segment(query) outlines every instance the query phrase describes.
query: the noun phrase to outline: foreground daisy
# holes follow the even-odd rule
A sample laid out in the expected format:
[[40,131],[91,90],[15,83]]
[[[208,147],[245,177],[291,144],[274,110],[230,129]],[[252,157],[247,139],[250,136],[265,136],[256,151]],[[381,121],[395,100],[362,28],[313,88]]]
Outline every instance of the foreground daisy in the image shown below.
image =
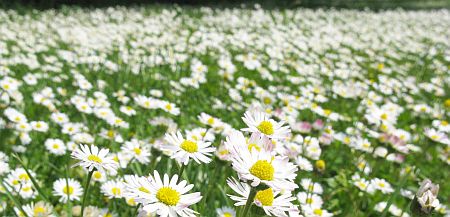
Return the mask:
[[68,199],[71,201],[75,201],[73,200],[79,201],[82,194],[83,194],[83,190],[79,182],[74,179],[66,179],[62,178],[57,180],[56,180],[53,185],[53,194],[60,197],[59,201],[63,203],[67,203]]
[[241,130],[243,131],[254,132],[259,132],[263,134],[272,139],[282,139],[286,138],[290,130],[288,126],[283,126],[284,122],[277,122],[274,120],[269,118],[267,114],[262,112],[253,112],[247,111],[244,115],[243,120],[248,127]]
[[215,147],[210,147],[211,143],[209,142],[198,141],[194,141],[188,140],[183,138],[182,134],[178,131],[177,133],[166,134],[165,138],[170,145],[163,146],[163,149],[169,150],[173,152],[171,158],[175,159],[182,164],[187,165],[190,158],[194,159],[198,163],[208,163],[212,160],[208,157],[216,150]]
[[240,180],[249,181],[252,187],[257,187],[261,182],[273,188],[280,190],[280,189],[293,190],[298,187],[293,181],[296,176],[297,166],[289,162],[288,157],[274,156],[269,152],[263,149],[256,151],[256,147],[253,147],[252,150],[248,150],[248,147],[237,144],[228,144],[227,148],[230,152],[233,169],[238,172]]
[[[289,193],[280,194],[280,192],[275,191],[271,188],[265,188],[267,189],[257,191],[252,204],[262,208],[267,215],[274,216],[288,216],[287,213],[294,213],[298,212],[297,208],[293,205],[291,201],[294,201],[296,198]],[[250,194],[251,188],[248,184],[240,182],[233,178],[227,180],[227,184],[237,193],[239,194],[238,196],[232,195],[228,195],[232,200],[236,201],[235,206],[242,206],[246,205],[247,200]]]
[[80,147],[74,150],[71,155],[73,159],[74,158],[81,161],[74,165],[73,167],[80,165],[84,167],[90,171],[93,171],[94,168],[98,170],[103,172],[105,169],[113,173],[115,173],[118,166],[117,161],[116,163],[110,155],[108,157],[109,149],[99,149],[97,146],[93,145],[90,146],[81,144]]
[[181,216],[195,216],[196,212],[187,207],[200,201],[202,197],[199,192],[185,194],[195,186],[191,184],[189,186],[185,180],[178,183],[178,175],[174,175],[171,179],[166,173],[162,180],[159,174],[155,169],[154,175],[147,178],[144,184],[142,179],[139,181],[141,185],[148,188],[126,188],[130,191],[129,194],[135,196],[134,201],[143,205],[143,208],[141,212],[148,213],[154,213],[163,217],[168,216],[172,217]]

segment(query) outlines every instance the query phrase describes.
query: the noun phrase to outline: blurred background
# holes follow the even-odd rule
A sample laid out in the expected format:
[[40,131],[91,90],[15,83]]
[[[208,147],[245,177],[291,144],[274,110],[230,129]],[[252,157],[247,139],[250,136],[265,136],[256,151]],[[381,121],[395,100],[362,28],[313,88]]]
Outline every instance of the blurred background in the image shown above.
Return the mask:
[[72,5],[86,7],[105,7],[121,5],[125,6],[142,5],[148,4],[151,5],[157,4],[161,5],[170,4],[176,4],[188,6],[232,7],[241,7],[246,5],[248,6],[258,4],[267,9],[274,8],[289,8],[296,7],[319,8],[327,8],[331,7],[338,8],[365,9],[379,10],[396,8],[413,9],[425,9],[450,8],[450,0],[248,0],[250,1],[242,0],[0,0],[0,7],[7,8],[29,7],[45,9],[62,7]]

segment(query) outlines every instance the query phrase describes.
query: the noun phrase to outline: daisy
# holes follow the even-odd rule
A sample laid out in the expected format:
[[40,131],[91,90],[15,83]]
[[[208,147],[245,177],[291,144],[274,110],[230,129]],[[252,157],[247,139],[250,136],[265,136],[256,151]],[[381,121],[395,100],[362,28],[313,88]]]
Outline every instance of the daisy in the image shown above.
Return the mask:
[[219,208],[216,209],[217,217],[236,217],[236,212],[233,208],[229,207],[225,207],[227,206]]
[[32,128],[33,128],[33,130],[41,132],[47,132],[49,128],[48,124],[46,122],[40,121],[33,121],[30,123]]
[[312,217],[330,217],[334,215],[326,210],[319,208],[314,208],[307,206],[304,207],[302,207],[304,210],[305,216]]
[[53,216],[53,207],[51,204],[41,201],[40,202],[28,204],[23,206],[23,210],[24,210],[27,216],[34,217],[49,217]]
[[112,180],[105,183],[101,186],[101,189],[102,193],[106,195],[109,199],[116,198],[123,198],[124,186],[123,182],[119,181],[114,181]]
[[375,189],[379,190],[383,193],[385,194],[394,192],[394,190],[391,185],[391,184],[386,181],[387,180],[376,178],[375,178],[371,180],[371,184]]
[[58,139],[47,139],[44,144],[45,144],[45,146],[50,152],[51,153],[57,155],[64,155],[66,152],[66,146],[62,140]]
[[187,165],[190,158],[194,159],[198,163],[208,163],[212,160],[209,158],[216,149],[215,147],[210,147],[211,143],[209,142],[185,140],[179,131],[176,133],[169,133],[165,135],[165,140],[171,145],[166,145],[161,148],[174,152],[171,157],[171,158],[175,159],[179,162]]
[[147,213],[155,213],[160,216],[164,217],[168,216],[172,217],[181,216],[190,216],[194,217],[196,212],[187,207],[200,201],[202,197],[199,192],[185,194],[194,187],[191,183],[189,186],[185,180],[178,183],[178,175],[175,175],[171,178],[165,173],[162,180],[159,174],[155,169],[154,175],[145,179],[145,186],[148,186],[148,190],[151,194],[142,194],[142,191],[138,189],[134,189],[132,193],[136,195],[135,201],[142,204],[143,206],[142,210]]
[[147,198],[152,196],[150,190],[151,186],[146,177],[140,177],[136,175],[125,175],[124,177],[124,181],[125,189],[124,196],[128,198],[133,198],[133,200],[136,198]]
[[225,142],[225,146],[230,148],[231,150],[233,145],[238,145],[248,149],[251,153],[252,150],[261,151],[262,149],[267,151],[271,151],[273,149],[273,145],[269,138],[258,132],[252,134],[250,138],[250,139],[245,138],[245,137],[242,133],[242,132],[236,130],[232,132],[231,132],[229,136],[227,137]]
[[263,134],[272,139],[282,139],[286,138],[290,130],[288,126],[283,126],[284,122],[277,122],[274,120],[269,118],[266,113],[260,112],[253,112],[247,111],[244,115],[243,120],[248,127],[241,130],[245,131],[252,132],[259,132]]
[[146,146],[141,145],[141,144],[138,140],[134,139],[130,141],[127,141],[123,144],[125,145],[121,147],[123,152],[123,153],[127,154],[138,161],[143,164],[149,163],[150,161],[149,157],[150,155],[150,149]]
[[[271,153],[264,150],[259,151],[251,151],[246,147],[236,144],[230,144],[227,148],[231,153],[231,158],[233,169],[237,171],[240,179],[246,181],[250,181],[252,187],[258,186],[261,182],[275,189],[288,189],[292,190],[298,187],[293,181],[296,176],[297,166],[289,162],[288,157],[274,156]],[[255,150],[255,148],[251,149]]]
[[297,194],[297,198],[300,203],[303,206],[309,206],[313,208],[318,208],[322,207],[323,201],[321,197],[319,195],[305,192],[300,192]]
[[[263,190],[257,191],[253,202],[256,206],[261,207],[267,215],[272,216],[288,216],[285,212],[293,212],[297,211],[296,207],[291,203],[296,199],[289,193],[281,194],[269,187]],[[232,195],[228,195],[232,200],[236,201],[235,206],[242,206],[246,205],[247,200],[249,196],[251,190],[251,186],[245,183],[242,183],[233,178],[227,180],[227,185],[231,188],[238,194],[238,196]]]
[[102,172],[106,169],[107,170],[115,173],[118,166],[117,162],[114,161],[111,156],[108,155],[109,149],[99,149],[97,146],[93,145],[90,146],[81,144],[80,147],[73,151],[71,155],[73,159],[74,158],[81,161],[72,166],[74,167],[79,165],[84,167],[90,171],[94,171],[94,168]]
[[53,183],[53,194],[60,197],[59,201],[63,203],[66,203],[69,198],[70,200],[71,201],[79,201],[81,196],[83,193],[83,188],[82,188],[80,183],[74,179],[69,178],[69,179],[62,178],[57,180]]
[[321,194],[323,193],[323,189],[321,185],[318,183],[314,183],[311,179],[307,178],[303,178],[305,179],[301,179],[300,184],[304,190],[308,191],[310,193]]
[[310,161],[305,158],[304,158],[300,156],[299,155],[296,159],[296,164],[299,166],[300,170],[308,171],[312,171],[313,170],[313,166]]

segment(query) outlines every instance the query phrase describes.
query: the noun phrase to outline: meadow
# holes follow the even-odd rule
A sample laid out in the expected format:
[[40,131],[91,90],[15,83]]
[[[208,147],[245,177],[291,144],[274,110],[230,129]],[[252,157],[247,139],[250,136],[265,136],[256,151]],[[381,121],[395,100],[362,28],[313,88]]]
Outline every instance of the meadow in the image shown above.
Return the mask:
[[0,10],[0,215],[27,217],[62,216],[106,217],[127,216],[218,216],[222,217],[273,216],[327,217],[331,216],[374,217],[397,216],[450,216],[447,206],[450,198],[450,124],[450,14],[448,10],[407,11],[399,9],[374,12],[368,10],[292,9],[267,10],[259,7],[218,9],[204,7],[192,8],[173,6],[169,7],[116,7],[97,9],[66,7],[50,10]]

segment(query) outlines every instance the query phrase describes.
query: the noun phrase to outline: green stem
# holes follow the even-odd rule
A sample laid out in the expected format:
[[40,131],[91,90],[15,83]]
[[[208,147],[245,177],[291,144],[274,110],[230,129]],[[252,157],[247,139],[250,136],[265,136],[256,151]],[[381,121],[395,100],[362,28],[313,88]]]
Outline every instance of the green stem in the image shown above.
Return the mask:
[[24,169],[31,181],[34,187],[35,187],[39,194],[45,201],[50,203],[47,196],[45,195],[43,191],[40,187],[35,179],[29,171],[28,168],[22,160],[18,155],[13,154],[13,156],[19,163]]
[[[10,185],[2,180],[0,180],[0,182],[6,193],[10,200],[13,201],[14,205],[21,211],[24,216],[28,217],[28,216],[24,210],[21,203],[16,199],[8,189],[6,185],[7,185],[13,189]],[[17,216],[17,213],[16,214]]]
[[90,181],[92,177],[93,173],[95,170],[94,168],[93,170],[89,172],[87,178],[85,186],[85,191],[83,197],[82,205],[81,210],[81,217],[85,216],[84,215],[84,211],[86,199],[88,193]]
[[68,178],[69,180],[68,169],[68,165],[66,164],[65,172],[66,180],[66,184],[67,201],[67,209],[68,217],[72,217],[72,210],[71,206],[72,206],[70,198],[70,193],[68,189],[67,191],[68,188],[69,189],[69,185]]
[[392,204],[396,195],[398,194],[400,190],[406,182],[407,179],[409,175],[409,172],[406,172],[402,178],[399,185],[397,187],[395,191],[390,197],[388,200],[387,204],[382,213],[381,217],[385,217],[387,215],[389,208]]
[[251,188],[246,204],[244,208],[244,210],[241,216],[242,217],[247,217],[247,214],[250,208],[251,207],[257,192],[255,188]]
[[186,166],[184,163],[182,163],[180,169],[179,168],[179,173],[178,174],[179,178],[181,178],[183,173]]
[[133,215],[131,216],[137,216],[139,208],[140,208],[141,204],[138,204],[136,207],[136,208]]

